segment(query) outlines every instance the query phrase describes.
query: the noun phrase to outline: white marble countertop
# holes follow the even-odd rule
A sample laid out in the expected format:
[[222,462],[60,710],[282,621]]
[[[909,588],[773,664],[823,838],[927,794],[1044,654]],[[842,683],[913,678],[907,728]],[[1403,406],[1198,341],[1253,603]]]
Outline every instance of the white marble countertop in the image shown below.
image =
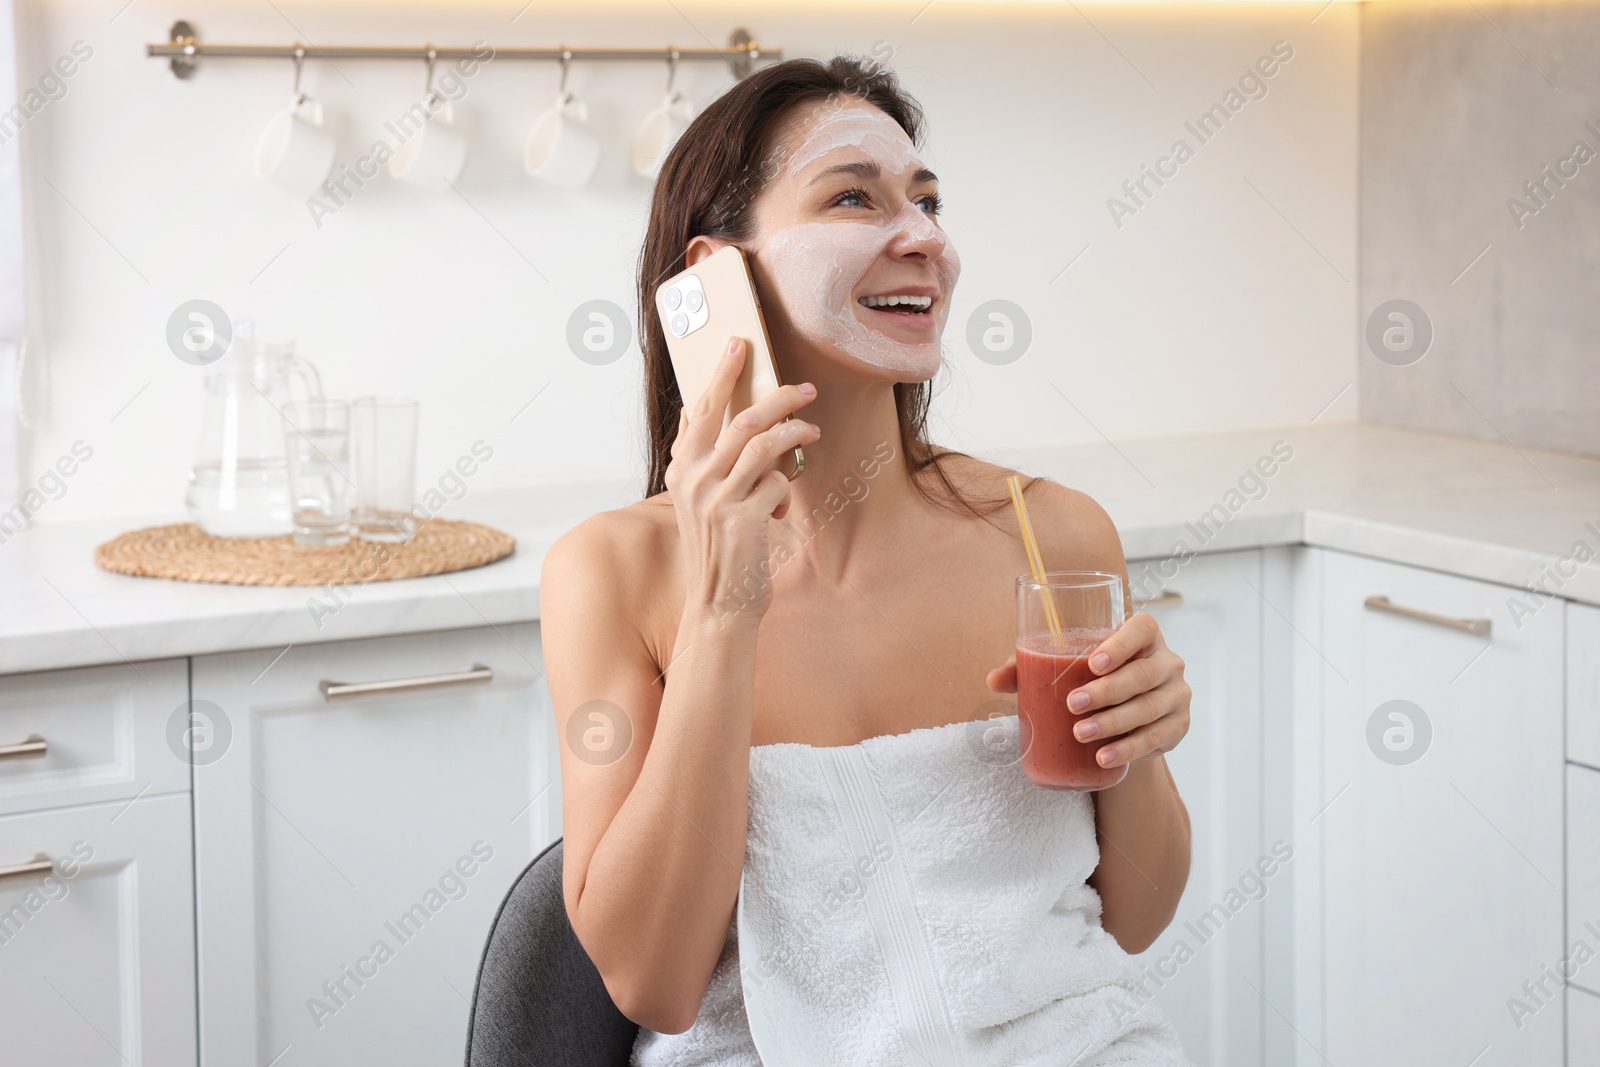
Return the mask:
[[[1582,544],[1600,556],[1600,460],[1361,424],[1339,424],[1041,448],[990,450],[985,456],[1085,491],[1101,503],[1117,524],[1129,560],[1168,556],[1180,540],[1193,552],[1306,542],[1521,588]],[[225,586],[130,577],[102,571],[92,562],[93,547],[127,529],[184,519],[179,515],[37,524],[0,545],[0,674],[526,621],[538,618],[538,577],[544,554],[556,537],[586,516],[628,502],[629,484],[614,482],[472,494],[461,503],[458,515],[505,529],[519,540],[511,558],[453,575],[362,585],[333,613],[312,611],[307,601],[331,602],[322,589]],[[1570,599],[1600,605],[1600,558],[1549,586]],[[1293,454],[1266,477],[1247,478],[1280,440]]]

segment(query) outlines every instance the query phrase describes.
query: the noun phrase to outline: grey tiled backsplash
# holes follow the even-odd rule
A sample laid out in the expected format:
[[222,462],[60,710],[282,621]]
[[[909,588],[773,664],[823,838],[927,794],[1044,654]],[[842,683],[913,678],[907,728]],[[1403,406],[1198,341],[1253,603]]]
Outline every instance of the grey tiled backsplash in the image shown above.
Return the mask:
[[[1600,5],[1545,3],[1536,5],[1370,4],[1362,8],[1360,187],[1360,417],[1368,421],[1600,456],[1600,62]],[[1430,324],[1432,343],[1415,359]],[[1422,312],[1389,304],[1407,300]]]

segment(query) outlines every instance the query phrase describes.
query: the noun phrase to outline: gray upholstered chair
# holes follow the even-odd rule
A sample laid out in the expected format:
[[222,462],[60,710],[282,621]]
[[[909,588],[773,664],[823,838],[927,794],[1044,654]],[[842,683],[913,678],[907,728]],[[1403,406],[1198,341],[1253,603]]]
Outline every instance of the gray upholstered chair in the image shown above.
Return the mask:
[[466,1053],[466,1067],[626,1067],[638,1028],[615,1007],[598,972],[570,926],[564,903],[562,887],[562,841],[558,839],[527,866],[508,892],[488,933],[471,1005]]

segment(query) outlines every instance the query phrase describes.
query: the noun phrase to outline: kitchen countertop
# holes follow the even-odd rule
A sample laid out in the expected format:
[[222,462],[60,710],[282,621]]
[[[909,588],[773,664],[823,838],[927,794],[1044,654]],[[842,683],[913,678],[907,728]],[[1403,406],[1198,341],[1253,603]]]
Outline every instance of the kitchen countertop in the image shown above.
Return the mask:
[[[1365,424],[1335,424],[1064,446],[985,450],[984,456],[1085,491],[1116,521],[1128,560],[1167,557],[1181,540],[1189,552],[1304,543],[1343,550],[1521,588],[1583,544],[1587,554],[1600,557],[1600,460]],[[319,587],[241,587],[138,578],[101,571],[92,561],[93,547],[127,529],[185,519],[180,515],[37,523],[0,546],[0,674],[536,620],[540,565],[552,541],[586,516],[629,502],[628,481],[472,493],[450,514],[494,525],[518,538],[517,551],[505,561],[454,574],[358,586],[341,604]],[[1570,577],[1547,578],[1547,587],[1568,598],[1600,606],[1600,558],[1592,558]]]

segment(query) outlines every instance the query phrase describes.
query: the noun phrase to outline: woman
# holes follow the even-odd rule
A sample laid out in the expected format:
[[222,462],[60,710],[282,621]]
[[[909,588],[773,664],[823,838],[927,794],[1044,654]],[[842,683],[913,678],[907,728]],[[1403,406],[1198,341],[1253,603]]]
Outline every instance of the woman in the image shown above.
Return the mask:
[[[1189,820],[1162,756],[1187,732],[1190,689],[1151,616],[1136,613],[1090,657],[1097,678],[1082,688],[1080,737],[1112,738],[1099,761],[1130,766],[1122,782],[1091,796],[1032,787],[1017,764],[971,759],[971,725],[1014,689],[1014,579],[1028,568],[1000,468],[928,443],[925,417],[959,259],[938,223],[938,181],[916,156],[921,113],[888,72],[842,58],[785,62],[756,72],[709,106],[675,145],[656,186],[638,280],[651,442],[648,499],[590,519],[556,542],[542,569],[543,640],[557,722],[564,725],[565,902],[574,928],[622,1012],[642,1025],[636,1063],[1186,1063],[1166,1022],[1136,990],[1131,954],[1147,948],[1171,920],[1188,874]],[[680,398],[651,299],[656,284],[731,242],[748,254],[785,386],[722,426],[747,347],[733,338],[705,396]],[[1085,495],[1036,478],[1024,490],[1047,566],[1127,573],[1117,534],[1106,514]],[[805,853],[820,840],[873,827],[859,856]],[[1015,837],[1057,866],[1044,876],[1007,851]],[[805,449],[805,471],[790,482],[777,468],[796,445]],[[739,960],[738,939],[763,936],[761,960]],[[842,893],[797,887],[816,872]],[[952,888],[973,907],[941,913]],[[962,820],[990,826],[974,842]]]

